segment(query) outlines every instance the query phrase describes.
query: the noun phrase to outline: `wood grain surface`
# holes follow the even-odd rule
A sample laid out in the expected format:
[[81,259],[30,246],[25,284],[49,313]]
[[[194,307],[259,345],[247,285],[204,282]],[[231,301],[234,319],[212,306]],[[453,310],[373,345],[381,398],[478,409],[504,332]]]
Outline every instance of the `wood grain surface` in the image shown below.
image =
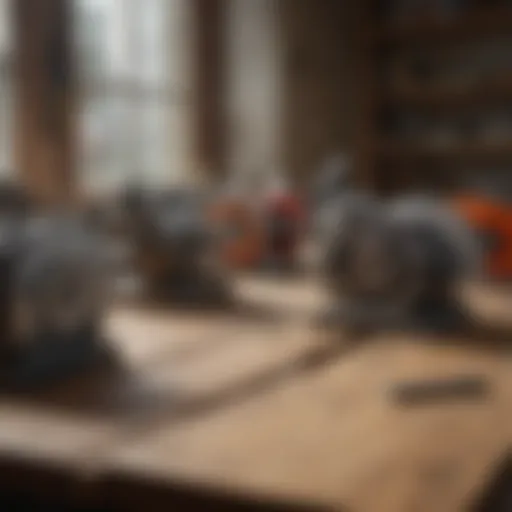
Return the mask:
[[[143,507],[156,495],[149,510],[167,509],[179,490],[246,503],[285,504],[294,507],[378,512],[465,511],[483,491],[512,440],[512,366],[506,333],[500,343],[485,338],[485,329],[475,338],[421,336],[417,333],[382,333],[360,340],[350,340],[339,332],[325,332],[314,323],[318,313],[325,307],[325,298],[317,283],[303,279],[272,279],[240,278],[236,283],[237,305],[223,312],[180,311],[162,307],[127,305],[114,307],[106,322],[108,337],[118,349],[122,363],[116,371],[104,371],[28,396],[3,396],[0,401],[0,467],[4,474],[16,466],[16,485],[28,491],[44,480],[46,491],[54,486],[55,493],[64,492],[63,481],[74,498],[108,500],[117,505]],[[445,378],[459,375],[476,375],[487,379],[489,393],[473,400],[448,400],[428,405],[405,407],[393,400],[393,387],[405,381]],[[507,323],[506,292],[499,300],[488,291],[475,302],[482,312],[482,326],[487,316]],[[40,480],[53,471],[59,478]]]

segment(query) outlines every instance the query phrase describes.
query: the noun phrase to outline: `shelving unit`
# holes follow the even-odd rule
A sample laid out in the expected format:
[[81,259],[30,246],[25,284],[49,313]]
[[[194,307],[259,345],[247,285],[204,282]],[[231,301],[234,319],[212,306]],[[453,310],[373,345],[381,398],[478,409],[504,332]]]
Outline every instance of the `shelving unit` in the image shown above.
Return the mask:
[[[359,147],[361,172],[379,192],[392,193],[410,186],[456,187],[465,184],[464,171],[487,173],[512,169],[512,60],[508,56],[512,54],[512,2],[476,0],[452,2],[437,0],[423,3],[411,0],[406,14],[407,2],[401,1],[403,12],[394,7],[398,2],[366,0],[364,4],[364,28],[361,39],[361,113]],[[409,7],[416,3],[416,12]]]
[[482,107],[498,105],[507,101],[512,102],[512,77],[505,77],[500,80],[490,80],[484,83],[478,84],[471,87],[447,87],[431,88],[430,90],[414,91],[402,91],[398,92],[392,90],[384,91],[382,95],[382,101],[385,105],[396,108],[404,106],[409,108],[424,109],[452,110],[461,109],[474,106]]
[[470,2],[466,2],[468,7],[460,7],[460,13],[453,12],[442,15],[442,12],[425,15],[420,14],[414,19],[401,22],[390,22],[379,25],[375,31],[370,31],[370,35],[375,45],[389,45],[418,43],[441,44],[449,42],[460,42],[478,38],[495,36],[500,34],[509,35],[512,24],[512,4],[507,5],[486,7],[485,4],[493,3],[482,1],[479,7],[471,7]]

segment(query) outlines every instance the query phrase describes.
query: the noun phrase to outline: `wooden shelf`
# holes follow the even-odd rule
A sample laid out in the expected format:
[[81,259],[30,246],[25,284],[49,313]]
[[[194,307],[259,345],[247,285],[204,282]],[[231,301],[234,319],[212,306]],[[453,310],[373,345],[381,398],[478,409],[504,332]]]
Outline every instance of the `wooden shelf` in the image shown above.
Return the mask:
[[[471,65],[471,56],[475,52],[475,66],[481,68],[483,53],[478,52],[481,44],[496,43],[496,52],[500,52],[499,42],[507,38],[512,39],[512,5],[488,6],[481,1],[481,6],[448,14],[426,14],[375,24],[381,13],[374,2],[366,15],[366,29],[361,47],[362,59],[372,68],[365,80],[373,85],[365,89],[369,107],[362,115],[366,132],[361,137],[360,150],[365,166],[362,171],[381,188],[397,190],[411,181],[416,173],[421,174],[422,179],[436,181],[444,179],[448,181],[465,169],[484,170],[495,168],[500,171],[512,170],[512,134],[497,138],[478,139],[478,134],[469,137],[473,122],[479,122],[474,128],[493,130],[492,121],[487,115],[498,109],[505,111],[512,105],[512,72],[504,62],[502,69],[475,69],[475,76],[459,79],[446,69],[448,63],[443,58],[443,53],[449,45],[461,46],[461,52],[449,56]],[[440,142],[428,140],[427,136],[401,139],[394,133],[395,115],[408,113],[428,121],[432,115],[438,116],[447,114],[456,126],[460,121],[460,130],[468,132],[466,138],[458,137],[452,141]],[[421,54],[427,49],[434,60],[438,59],[443,65],[439,67],[439,80],[414,80],[414,75],[407,81],[406,69],[401,83],[399,70],[392,68],[393,56],[400,58],[405,49],[411,58],[415,52]]]
[[398,108],[402,107],[424,109],[449,110],[472,107],[482,107],[512,102],[512,76],[504,79],[471,85],[467,87],[435,87],[428,89],[415,89],[398,91],[384,90],[381,101],[385,107]]
[[483,37],[503,35],[512,35],[512,7],[504,7],[500,8],[483,8],[466,13],[443,16],[436,16],[422,17],[412,21],[391,23],[378,28],[370,36],[373,43],[379,45],[412,44],[443,44],[450,41],[459,42],[470,39],[477,39]]
[[397,161],[406,161],[429,160],[446,161],[450,163],[458,162],[465,163],[483,163],[487,164],[496,163],[508,163],[512,164],[512,138],[510,141],[495,143],[478,141],[440,145],[421,143],[410,143],[406,141],[385,140],[380,142],[375,145],[375,151],[378,157],[388,160]]

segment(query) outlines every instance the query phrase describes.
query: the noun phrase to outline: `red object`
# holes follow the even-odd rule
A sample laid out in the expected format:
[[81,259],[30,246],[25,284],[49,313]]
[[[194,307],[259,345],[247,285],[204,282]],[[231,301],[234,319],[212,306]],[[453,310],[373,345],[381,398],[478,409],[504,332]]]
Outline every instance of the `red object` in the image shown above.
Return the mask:
[[266,200],[264,206],[264,211],[267,222],[267,249],[269,258],[275,258],[291,261],[295,258],[301,240],[302,226],[304,219],[304,210],[303,205],[299,197],[291,193],[285,192],[270,194]]
[[220,257],[230,268],[243,269],[253,268],[261,262],[264,251],[264,232],[258,217],[250,206],[241,199],[227,197],[215,204],[210,212],[210,221],[218,227],[229,232],[220,247]]

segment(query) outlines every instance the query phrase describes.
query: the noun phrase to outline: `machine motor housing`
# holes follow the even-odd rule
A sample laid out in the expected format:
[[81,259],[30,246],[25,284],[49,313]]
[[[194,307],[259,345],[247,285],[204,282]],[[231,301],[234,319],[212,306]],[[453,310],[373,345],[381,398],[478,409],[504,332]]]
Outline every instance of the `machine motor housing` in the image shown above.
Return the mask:
[[207,209],[207,201],[199,191],[182,188],[154,191],[141,189],[133,190],[125,197],[126,225],[126,232],[133,249],[133,259],[137,270],[142,276],[153,292],[161,292],[183,298],[188,295],[200,298],[210,297],[210,292],[221,297],[224,293],[224,284],[223,270],[217,253],[216,238],[213,226],[208,220]]
[[324,275],[336,301],[343,304],[343,315],[347,322],[360,320],[369,323],[385,320],[414,319],[434,324],[444,317],[442,322],[454,317],[457,285],[466,277],[478,273],[480,258],[477,241],[471,229],[449,209],[437,201],[420,197],[406,197],[390,202],[380,202],[368,196],[353,194],[344,196],[343,200],[333,206],[323,220],[324,257],[321,263]]
[[102,316],[108,304],[110,285],[107,261],[104,257],[102,240],[80,221],[62,216],[33,217],[17,221],[4,221],[2,237],[0,241],[0,298],[1,376],[11,382],[27,383],[61,375],[65,371],[73,371],[106,354],[101,335]]

